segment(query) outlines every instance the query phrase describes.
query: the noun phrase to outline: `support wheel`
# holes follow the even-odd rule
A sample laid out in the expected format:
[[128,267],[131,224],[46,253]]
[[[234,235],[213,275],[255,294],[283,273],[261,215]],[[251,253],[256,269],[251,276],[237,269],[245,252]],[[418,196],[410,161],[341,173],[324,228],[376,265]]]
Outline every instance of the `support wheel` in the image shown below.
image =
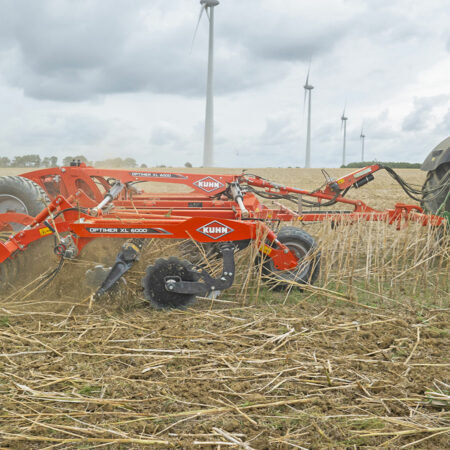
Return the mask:
[[266,282],[275,289],[284,289],[292,287],[294,282],[301,285],[308,284],[312,284],[317,278],[319,274],[320,258],[320,253],[317,249],[317,244],[313,237],[304,230],[291,226],[282,228],[277,237],[279,241],[288,247],[290,251],[294,253],[298,259],[298,264],[296,268],[292,270],[278,270],[270,257],[265,258],[262,267],[263,276]]
[[172,277],[186,281],[197,281],[198,277],[196,273],[192,271],[193,265],[187,261],[172,257],[166,259],[157,259],[153,265],[147,267],[146,274],[142,281],[143,286],[146,299],[150,301],[156,308],[161,309],[184,308],[194,301],[196,296],[192,294],[187,294],[171,292],[166,289],[166,280]]
[[[10,212],[14,212],[27,215],[33,217],[37,215],[45,207],[45,202],[49,203],[50,201],[44,190],[36,183],[26,178],[19,176],[5,176],[0,178],[0,214]],[[10,223],[7,230],[2,231],[18,231],[25,226],[20,223]]]

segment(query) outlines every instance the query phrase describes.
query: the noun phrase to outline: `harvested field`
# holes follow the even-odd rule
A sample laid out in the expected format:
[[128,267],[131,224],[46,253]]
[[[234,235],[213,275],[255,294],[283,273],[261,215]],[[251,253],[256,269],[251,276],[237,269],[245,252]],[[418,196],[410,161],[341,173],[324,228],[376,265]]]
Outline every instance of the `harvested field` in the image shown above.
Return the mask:
[[[373,207],[383,209],[387,207],[392,208],[396,202],[410,203],[410,200],[395,181],[384,171],[380,171],[375,174],[375,180],[363,188],[349,192],[349,198],[357,198],[367,203]],[[307,189],[314,189],[322,185],[325,180],[323,175],[320,169],[310,169],[288,168],[284,169],[274,168],[260,168],[256,169],[246,169],[248,173],[254,173],[271,180],[291,186]],[[212,174],[229,173],[236,174],[241,173],[242,169],[216,168],[156,168],[148,170],[194,173],[205,173]],[[421,186],[425,180],[426,173],[418,169],[396,169],[397,172],[410,183]],[[327,170],[331,177],[337,178],[358,169],[348,169],[332,168]],[[16,175],[27,172],[27,169],[11,168],[0,168],[0,175]],[[169,185],[159,182],[156,189],[164,191],[165,186],[168,191],[175,188],[173,184]]]
[[[178,253],[173,243],[150,242],[120,292],[93,302],[83,281],[84,272],[98,261],[110,263],[120,242],[97,242],[78,260],[66,263],[53,283],[40,292],[31,284],[0,299],[0,444],[7,448],[143,448],[150,445],[161,448],[353,448],[383,446],[394,448],[446,448],[450,446],[449,305],[448,286],[449,244],[432,230],[414,225],[399,231],[382,223],[362,223],[331,229],[328,224],[309,225],[306,230],[320,241],[321,273],[318,282],[300,292],[294,285],[286,291],[271,290],[261,282],[259,264],[254,265],[255,249],[249,248],[239,254],[237,283],[216,300],[200,299],[184,311],[158,311],[147,306],[138,283],[147,265],[159,257]],[[407,200],[387,175],[381,173],[373,183],[353,193],[372,206],[384,208]],[[260,175],[298,187],[315,188],[323,182],[319,169],[254,169]],[[425,175],[417,170],[402,170],[401,174],[409,181],[421,184]],[[53,269],[57,261],[38,250],[34,266],[45,261],[46,268]],[[332,176],[348,172],[330,169]]]

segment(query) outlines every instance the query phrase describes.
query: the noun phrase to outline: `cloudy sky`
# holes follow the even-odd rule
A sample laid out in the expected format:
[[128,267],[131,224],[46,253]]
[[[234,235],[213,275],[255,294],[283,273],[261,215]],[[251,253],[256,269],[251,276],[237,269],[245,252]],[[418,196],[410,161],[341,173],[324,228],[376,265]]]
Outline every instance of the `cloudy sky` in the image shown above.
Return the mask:
[[[342,141],[340,118],[345,104],[348,118],[348,161],[360,160],[360,132],[363,124],[366,137],[366,157],[372,159],[422,161],[431,148],[450,134],[450,3],[445,0],[222,0],[215,12],[215,165],[229,167],[300,166],[304,164],[306,121],[303,104],[303,85],[311,59],[312,107],[312,167],[334,167],[341,163]],[[93,160],[127,155],[149,165],[163,164],[181,166],[187,161],[200,166],[202,159],[206,77],[208,22],[204,16],[191,51],[192,39],[200,8],[198,0],[0,0],[0,157],[39,152],[42,156],[84,154]]]

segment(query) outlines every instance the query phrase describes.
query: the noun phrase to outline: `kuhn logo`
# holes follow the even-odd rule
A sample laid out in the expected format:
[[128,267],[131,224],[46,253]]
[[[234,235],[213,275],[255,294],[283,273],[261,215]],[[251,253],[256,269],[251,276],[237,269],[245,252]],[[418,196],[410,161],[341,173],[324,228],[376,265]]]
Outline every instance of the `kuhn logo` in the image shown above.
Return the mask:
[[218,239],[234,231],[234,230],[227,226],[217,221],[213,221],[197,229],[197,231],[213,239]]
[[213,178],[209,176],[197,181],[193,184],[197,186],[201,189],[207,192],[211,192],[218,189],[225,186],[224,185],[224,184]]

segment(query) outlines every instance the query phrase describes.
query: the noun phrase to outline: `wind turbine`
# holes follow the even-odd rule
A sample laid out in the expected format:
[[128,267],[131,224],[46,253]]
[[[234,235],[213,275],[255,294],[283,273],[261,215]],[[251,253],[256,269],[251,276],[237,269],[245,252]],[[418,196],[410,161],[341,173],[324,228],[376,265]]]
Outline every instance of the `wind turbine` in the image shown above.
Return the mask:
[[310,69],[309,67],[304,87],[305,92],[304,93],[304,105],[308,95],[308,107],[307,128],[306,145],[305,164],[305,168],[310,168],[311,144],[311,92],[314,87],[309,84],[309,77]]
[[346,155],[346,128],[348,117],[345,116],[345,107],[344,109],[341,118],[341,130],[343,127],[343,146],[342,161],[342,165],[345,165]]
[[204,138],[203,167],[213,166],[214,155],[213,140],[214,115],[213,92],[213,66],[214,44],[214,7],[220,4],[218,0],[200,0],[201,7],[199,16],[194,35],[194,41],[202,15],[204,10],[209,20],[209,35],[208,58],[207,84],[206,95],[205,125]]
[[360,138],[362,143],[361,156],[361,161],[364,162],[364,147],[365,139],[366,135],[363,132],[363,128],[362,126],[361,131]]

